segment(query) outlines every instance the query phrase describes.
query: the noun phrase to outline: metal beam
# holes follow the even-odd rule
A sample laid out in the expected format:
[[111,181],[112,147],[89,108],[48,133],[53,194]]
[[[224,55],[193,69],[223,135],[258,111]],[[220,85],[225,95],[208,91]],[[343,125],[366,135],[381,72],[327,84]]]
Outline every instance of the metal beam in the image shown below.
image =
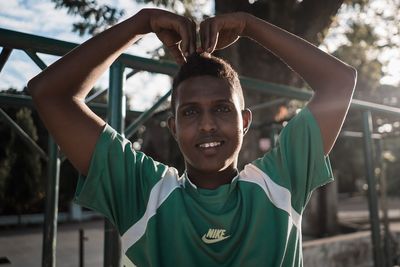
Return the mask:
[[131,72],[126,75],[126,79],[128,79],[135,75],[136,74],[142,71],[140,70],[132,70]]
[[62,41],[54,39],[39,36],[0,28],[0,45],[6,47],[24,50],[26,49],[30,49],[37,52],[47,54],[61,56],[65,54],[72,49],[78,45],[71,42]]
[[24,51],[36,64],[41,70],[43,70],[48,67],[47,66],[41,58],[40,60],[40,57],[34,52],[29,49],[25,49]]
[[365,101],[361,100],[353,99],[351,103],[351,107],[356,109],[363,110],[367,110],[384,113],[387,114],[391,114],[400,115],[400,108],[393,107],[376,103]]
[[[31,97],[26,95],[17,95],[4,93],[0,93],[0,105],[3,107],[25,107],[34,108],[34,104]],[[88,103],[89,108],[97,114],[104,116],[107,114],[107,104],[97,103]],[[130,118],[135,118],[141,115],[142,113],[143,112],[132,110],[127,110],[127,117]]]
[[4,93],[0,93],[0,106],[3,107],[25,107],[34,108],[34,105],[31,97],[26,95],[19,95]]
[[0,72],[1,72],[9,57],[10,56],[13,49],[7,48],[8,47],[3,47],[3,48],[0,54]]
[[[340,133],[340,137],[360,138],[362,138],[364,137],[364,133],[363,132],[347,131],[341,131]],[[382,139],[382,135],[381,134],[373,133],[371,135],[372,140],[373,139]]]
[[292,98],[306,101],[310,99],[312,95],[312,92],[303,90],[293,87],[285,85],[278,84],[272,83],[267,82],[256,79],[245,77],[240,77],[241,85],[246,89],[260,92],[265,93],[271,95],[283,97]]
[[10,117],[8,115],[4,110],[0,108],[0,117],[2,117],[7,124],[21,137],[23,142],[31,148],[32,150],[37,152],[41,158],[47,161],[48,161],[48,158],[46,154],[28,134]]
[[373,249],[374,267],[380,267],[384,266],[384,260],[382,251],[381,240],[380,226],[378,204],[375,175],[374,168],[373,155],[373,144],[371,136],[372,131],[373,127],[372,122],[372,116],[370,111],[364,111],[363,114],[364,143],[364,151],[366,174],[368,186],[368,195],[369,213],[371,225],[371,236],[373,245]]
[[280,98],[272,100],[271,101],[259,104],[257,104],[248,108],[252,111],[254,111],[271,107],[285,103],[288,100],[285,98]]
[[159,106],[166,101],[171,94],[172,90],[169,90],[166,94],[159,99],[157,101],[152,107],[143,113],[133,122],[129,125],[125,131],[125,134],[127,138],[129,138],[138,130],[140,126],[146,122],[154,113]]
[[[41,53],[59,56],[63,56],[78,45],[77,43],[68,42],[39,36],[0,28],[0,46],[24,50],[28,49],[37,53]],[[154,60],[146,58],[138,57],[127,54],[123,54],[119,58],[124,64],[127,67],[139,70],[143,70],[153,72],[170,75],[174,75],[178,69],[178,67],[173,61],[159,60]]]
[[85,103],[87,104],[95,99],[100,96],[105,94],[107,92],[108,88],[104,88],[106,89],[102,89],[96,92],[85,99]]
[[[0,28],[0,46],[11,48],[34,51],[34,52],[62,56],[77,46],[78,44],[19,32]],[[285,85],[270,83],[255,79],[244,77],[240,77],[241,83],[244,88],[278,96],[307,101],[313,95],[310,91]],[[159,60],[154,60],[135,56],[127,54],[123,54],[118,58],[125,66],[140,71],[140,70],[169,75],[174,75],[178,69],[178,65],[171,61]],[[389,114],[400,114],[400,108],[396,108],[366,101],[353,99],[350,107],[357,109],[375,111]]]

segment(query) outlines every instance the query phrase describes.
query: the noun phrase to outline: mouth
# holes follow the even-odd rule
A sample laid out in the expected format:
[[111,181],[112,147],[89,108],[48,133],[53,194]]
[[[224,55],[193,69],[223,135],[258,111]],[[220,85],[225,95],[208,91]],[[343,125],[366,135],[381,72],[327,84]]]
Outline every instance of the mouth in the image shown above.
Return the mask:
[[224,143],[224,141],[213,141],[211,142],[204,142],[197,144],[196,143],[196,147],[203,149],[214,148],[216,148],[222,146]]

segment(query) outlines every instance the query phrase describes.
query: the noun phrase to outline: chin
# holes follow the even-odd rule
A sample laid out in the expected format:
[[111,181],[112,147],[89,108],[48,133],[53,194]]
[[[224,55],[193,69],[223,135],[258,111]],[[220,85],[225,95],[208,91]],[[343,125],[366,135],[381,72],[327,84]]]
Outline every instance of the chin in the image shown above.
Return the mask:
[[199,166],[200,165],[190,164],[191,168],[192,168],[200,172],[207,173],[216,173],[221,172],[228,169],[234,165],[232,163],[228,164],[227,164],[221,163],[223,164],[216,164],[208,165],[206,164]]

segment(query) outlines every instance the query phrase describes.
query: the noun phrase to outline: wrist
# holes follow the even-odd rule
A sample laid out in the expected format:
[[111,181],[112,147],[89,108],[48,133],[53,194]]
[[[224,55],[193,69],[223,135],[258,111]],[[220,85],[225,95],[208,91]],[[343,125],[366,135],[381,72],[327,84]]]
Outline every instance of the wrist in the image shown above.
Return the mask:
[[251,25],[250,27],[253,17],[254,19],[254,16],[248,13],[242,12],[239,13],[241,21],[243,22],[242,31],[240,36],[243,37],[251,38],[251,30],[250,32]]
[[151,18],[153,11],[152,9],[146,8],[145,9],[141,9],[139,12],[134,15],[129,19],[133,25],[137,28],[138,34],[145,34],[150,33],[152,32],[151,23]]

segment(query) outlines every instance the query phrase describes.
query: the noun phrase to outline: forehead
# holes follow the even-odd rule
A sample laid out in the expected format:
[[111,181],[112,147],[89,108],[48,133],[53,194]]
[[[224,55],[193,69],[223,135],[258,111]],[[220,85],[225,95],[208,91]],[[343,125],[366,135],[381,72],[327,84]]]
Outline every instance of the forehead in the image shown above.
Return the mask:
[[179,106],[188,103],[205,103],[217,101],[221,101],[225,100],[231,102],[235,104],[239,104],[239,98],[238,94],[235,89],[232,88],[228,82],[224,79],[206,75],[202,76],[198,76],[190,78],[184,81],[179,85],[177,89],[176,100],[176,105]]

